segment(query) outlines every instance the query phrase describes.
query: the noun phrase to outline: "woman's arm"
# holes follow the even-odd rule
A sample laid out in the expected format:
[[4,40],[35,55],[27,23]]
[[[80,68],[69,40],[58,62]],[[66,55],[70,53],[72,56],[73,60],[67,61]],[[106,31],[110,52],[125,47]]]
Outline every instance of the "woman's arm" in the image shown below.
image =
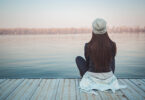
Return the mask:
[[116,44],[117,43],[113,42],[112,47],[112,54],[113,52],[112,57],[113,57],[110,65],[111,68],[113,73],[115,72],[115,62],[116,50]]
[[115,57],[114,57],[111,62],[110,66],[112,70],[113,74],[115,70]]
[[84,49],[84,54],[86,61],[86,66],[89,66],[89,56],[87,54],[87,44],[86,42]]

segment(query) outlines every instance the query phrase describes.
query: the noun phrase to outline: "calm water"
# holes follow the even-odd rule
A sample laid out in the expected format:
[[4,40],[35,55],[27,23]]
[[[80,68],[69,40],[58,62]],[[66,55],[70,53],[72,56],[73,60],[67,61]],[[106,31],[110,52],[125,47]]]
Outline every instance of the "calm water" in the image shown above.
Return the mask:
[[[84,43],[88,42],[90,40],[91,36],[92,35],[86,34],[82,35],[84,34],[73,35],[69,34],[70,35],[18,35],[14,36],[10,35],[4,36],[0,36],[0,78],[76,78],[80,77],[79,72],[76,66],[75,61],[75,57],[78,55],[84,56]],[[112,39],[116,42],[118,50],[116,58],[116,64],[115,75],[118,77],[145,77],[145,34],[109,34]]]

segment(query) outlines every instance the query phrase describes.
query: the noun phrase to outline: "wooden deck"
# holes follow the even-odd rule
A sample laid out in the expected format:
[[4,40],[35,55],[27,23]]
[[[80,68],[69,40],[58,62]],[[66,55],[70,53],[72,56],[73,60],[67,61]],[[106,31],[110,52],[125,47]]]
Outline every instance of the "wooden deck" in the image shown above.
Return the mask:
[[145,79],[118,79],[120,84],[125,84],[129,87],[126,89],[117,90],[115,94],[111,93],[103,92],[98,92],[99,95],[98,96],[90,94],[85,93],[80,91],[78,87],[80,79],[0,79],[0,100],[145,100]]

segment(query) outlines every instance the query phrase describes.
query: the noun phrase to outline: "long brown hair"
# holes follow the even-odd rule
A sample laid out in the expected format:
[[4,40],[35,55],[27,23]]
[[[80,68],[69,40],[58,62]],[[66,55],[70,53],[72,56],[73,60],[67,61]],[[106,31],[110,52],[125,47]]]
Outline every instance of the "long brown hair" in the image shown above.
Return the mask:
[[117,50],[115,42],[112,41],[109,37],[107,32],[104,34],[94,34],[92,31],[92,37],[89,43],[88,44],[87,55],[89,56],[93,63],[94,63],[95,67],[94,69],[99,71],[110,71],[109,65],[113,57],[115,57],[116,53],[116,48]]

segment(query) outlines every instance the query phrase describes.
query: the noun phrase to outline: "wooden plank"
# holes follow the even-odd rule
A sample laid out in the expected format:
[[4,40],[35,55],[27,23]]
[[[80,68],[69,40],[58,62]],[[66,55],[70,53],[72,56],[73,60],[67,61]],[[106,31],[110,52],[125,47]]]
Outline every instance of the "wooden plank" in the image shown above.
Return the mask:
[[145,99],[145,83],[144,79],[118,79],[119,81],[119,83],[125,84],[128,86],[127,89],[125,89],[117,90],[114,95],[114,93],[106,92],[102,92],[98,91],[97,93],[99,94],[98,96],[91,94],[83,92],[80,92],[79,87],[78,89],[79,85],[80,79],[0,79],[1,84],[0,85],[0,100],[6,99],[7,100],[18,100],[22,99],[41,100],[141,100]]
[[7,99],[5,98],[11,94],[9,93],[12,93],[16,88],[17,87],[22,83],[24,79],[16,79],[18,80],[15,79],[12,83],[8,82],[11,84],[6,84],[4,88],[3,86],[0,90],[0,100],[2,100]]
[[[54,80],[52,81],[51,79],[47,79],[47,81],[45,85],[44,86],[43,94],[42,99],[43,100],[49,100],[50,96],[50,94],[54,93],[52,92],[54,91],[50,89],[53,88],[51,87],[55,87],[55,85],[53,86],[52,83]],[[41,99],[40,98],[40,100],[41,100]]]
[[[54,79],[50,79],[50,82],[48,86],[47,87],[46,94],[43,100],[55,100],[54,99],[53,96],[54,92],[55,94],[54,89],[58,88],[56,87],[58,83],[58,80]],[[53,98],[53,99],[52,99],[52,98]]]
[[0,84],[0,88],[4,86],[11,81],[13,80],[10,79],[8,79],[6,80]]
[[76,96],[77,100],[81,100],[80,95],[79,85],[80,79],[75,79],[75,83],[76,91]]
[[57,87],[59,83],[59,80],[61,79],[48,79],[47,81],[49,80],[51,82],[48,82],[47,83],[44,88],[47,88],[44,90],[45,94],[44,99],[41,100],[55,100],[57,88],[59,87]]
[[70,92],[70,96],[71,100],[76,100],[77,99],[76,94],[77,96],[76,91],[75,81],[76,80],[72,79],[70,80],[70,84],[69,88],[71,89],[69,89],[71,93]]
[[43,97],[48,94],[45,93],[46,86],[49,84],[50,81],[47,81],[47,79],[43,79],[41,83],[40,82],[40,87],[39,85],[36,91],[31,98],[31,100],[43,100]]
[[30,85],[26,91],[22,96],[27,99],[30,99],[33,95],[39,86],[42,80],[43,79],[32,79],[35,81],[31,84],[33,85]]
[[0,79],[0,84],[6,80],[7,79]]
[[88,100],[88,96],[87,93],[83,92],[84,91],[80,91],[81,100]]
[[76,94],[77,96],[76,91],[75,80],[73,79],[61,79],[59,85],[58,90],[56,96],[56,100],[76,100],[77,98]]
[[55,87],[54,88],[51,100],[56,100],[56,96],[59,84],[60,80],[61,79],[56,79]]
[[111,92],[107,92],[103,94],[105,95],[109,95],[107,96],[112,100],[125,100],[127,99],[119,95],[117,95],[117,90],[114,94],[111,90]]
[[4,90],[6,86],[7,89],[11,84],[12,83],[16,80],[9,79],[9,80],[5,85],[4,83],[1,87],[0,85],[1,91],[2,93],[3,91]]
[[4,85],[0,86],[0,94],[2,94],[2,93],[7,87],[11,85],[12,82],[14,82],[14,80],[10,80],[6,83],[8,84],[2,84]]
[[32,97],[31,100],[54,100],[56,96],[57,95],[54,96],[55,93],[56,95],[56,91],[57,87],[56,87],[58,83],[59,80],[57,79],[43,79],[43,80],[38,88]]
[[38,86],[41,80],[42,79],[38,79],[32,80],[34,79],[30,79],[25,81],[17,88],[17,89],[8,96],[9,97],[5,99],[10,100],[15,100],[26,99],[26,100],[30,98],[32,95],[34,91]]
[[97,96],[93,94],[84,93],[87,95],[88,99],[89,100],[101,100],[101,98],[98,94]]
[[141,79],[144,81],[145,83],[145,79]]
[[56,96],[56,100],[63,100],[64,99],[63,96],[64,90],[65,86],[64,88],[65,80],[66,79],[60,79],[60,80],[57,92]]
[[56,96],[56,100],[76,100],[77,99],[76,96],[76,91],[75,80],[73,79],[61,79],[59,85],[58,90]]
[[137,79],[141,81],[139,82],[142,82],[145,86],[145,81],[141,79]]
[[100,91],[99,93],[102,99],[105,100],[118,100],[119,99],[116,95],[112,93],[111,95],[111,93],[103,92]]
[[57,95],[59,96],[55,96],[58,98],[55,100],[76,100],[76,96],[75,85],[75,81],[72,79],[65,79],[60,82],[62,83],[60,83],[58,88],[61,88],[59,89],[58,90]]
[[124,81],[123,80],[125,79],[118,79],[118,81],[122,84],[128,85],[127,86],[127,88],[123,89],[120,90],[124,93],[124,95],[130,100],[143,100],[143,98],[136,92],[134,90],[131,86]]
[[[53,88],[54,89],[56,84],[55,83],[57,82],[56,79],[46,79],[46,83],[44,83],[44,88],[41,90],[42,85],[39,87],[42,92],[40,93],[39,89],[36,91],[34,97],[32,97],[32,100],[51,100],[53,92]],[[36,97],[39,93],[40,95],[35,99],[35,95]]]
[[[128,98],[124,95],[124,93],[121,91],[121,89],[115,91],[116,92],[111,95],[114,99],[117,98],[118,100],[128,100]],[[114,95],[115,95],[115,98],[114,98]],[[119,81],[118,82],[120,84]],[[117,96],[117,97],[116,97]]]
[[145,86],[144,82],[143,82],[139,79],[128,79],[138,87],[141,88],[145,93]]
[[137,93],[143,97],[144,97],[145,100],[145,92],[134,84],[130,81],[128,79],[124,79],[124,81],[134,89]]
[[117,90],[116,90],[115,94],[118,98],[120,100],[128,100],[128,99],[121,90],[121,89]]
[[[44,96],[43,95],[42,100],[49,100],[50,94],[52,94],[52,91],[49,89],[55,86],[52,86],[52,81],[53,83],[52,79],[47,79],[47,81],[45,85],[44,84],[44,88],[43,92]],[[38,93],[39,93],[39,92],[38,91]],[[40,100],[41,100],[41,99],[40,98]]]
[[6,79],[0,79],[0,82],[4,80]]
[[[70,91],[68,91],[69,89],[69,83],[70,85],[69,80],[65,79],[64,86],[65,87],[63,93],[63,99],[68,100],[70,99],[69,96]],[[64,99],[64,97],[65,97],[65,98]]]
[[29,82],[28,79],[26,79],[20,84],[21,85],[17,87],[6,99],[7,100],[13,99],[12,100],[16,97],[14,96],[17,96],[20,91],[24,88],[26,87],[24,86],[28,83],[26,82]]
[[95,96],[97,95],[92,95],[93,100],[102,100],[100,96],[100,95]]

